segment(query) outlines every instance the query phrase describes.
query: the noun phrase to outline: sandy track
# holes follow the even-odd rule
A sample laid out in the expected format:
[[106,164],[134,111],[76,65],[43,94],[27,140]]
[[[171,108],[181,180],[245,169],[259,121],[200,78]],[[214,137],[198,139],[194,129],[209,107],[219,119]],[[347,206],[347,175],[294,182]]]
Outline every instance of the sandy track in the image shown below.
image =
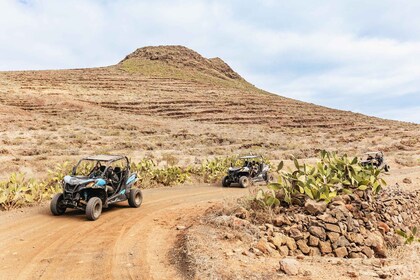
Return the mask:
[[175,226],[185,221],[185,217],[196,214],[208,206],[208,201],[240,196],[247,193],[247,190],[236,188],[225,189],[220,187],[203,185],[148,190],[144,190],[144,203],[139,209],[129,208],[125,202],[104,211],[100,219],[94,222],[87,221],[82,211],[69,211],[63,216],[57,217],[51,216],[47,205],[23,212],[15,211],[0,214],[0,279],[156,279],[168,279],[181,278],[170,264],[168,254],[172,247],[177,233]]

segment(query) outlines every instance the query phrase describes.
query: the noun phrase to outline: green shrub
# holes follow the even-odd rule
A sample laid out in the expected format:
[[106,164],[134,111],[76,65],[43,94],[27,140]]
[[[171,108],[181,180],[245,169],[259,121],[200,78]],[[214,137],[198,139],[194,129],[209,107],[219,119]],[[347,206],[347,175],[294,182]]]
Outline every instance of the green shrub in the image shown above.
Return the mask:
[[236,157],[232,156],[233,157],[227,157],[223,158],[221,157],[217,157],[212,159],[208,159],[201,162],[200,166],[193,168],[191,172],[206,183],[212,183],[220,181],[222,177],[226,175],[227,170],[231,165],[235,165],[236,161]]

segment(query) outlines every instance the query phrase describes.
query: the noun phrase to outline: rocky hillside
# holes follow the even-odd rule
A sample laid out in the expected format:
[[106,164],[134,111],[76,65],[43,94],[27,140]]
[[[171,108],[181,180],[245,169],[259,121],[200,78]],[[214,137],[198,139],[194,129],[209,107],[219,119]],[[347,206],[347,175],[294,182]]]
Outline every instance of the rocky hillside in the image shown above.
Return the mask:
[[171,159],[182,165],[194,163],[197,158],[253,151],[265,154],[271,159],[281,159],[293,154],[300,158],[311,157],[321,149],[330,149],[357,154],[370,149],[381,150],[401,158],[404,164],[417,165],[420,157],[420,126],[408,123],[384,120],[350,112],[331,109],[275,95],[256,88],[246,81],[219,58],[208,59],[187,48],[179,46],[141,47],[116,65],[101,68],[43,71],[0,72],[0,177],[14,171],[22,171],[36,176],[45,174],[47,168],[66,159],[75,159],[86,154],[102,152],[121,153],[137,159],[146,155],[164,161]]

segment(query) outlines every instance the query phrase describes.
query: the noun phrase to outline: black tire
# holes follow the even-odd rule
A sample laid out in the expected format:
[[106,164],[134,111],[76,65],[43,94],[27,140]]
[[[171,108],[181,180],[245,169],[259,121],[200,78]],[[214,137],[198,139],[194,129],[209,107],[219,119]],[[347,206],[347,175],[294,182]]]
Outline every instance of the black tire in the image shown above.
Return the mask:
[[93,221],[97,220],[100,216],[102,211],[102,200],[98,197],[93,197],[89,199],[89,200],[86,207],[86,213],[87,219]]
[[230,183],[229,176],[225,176],[222,181],[222,186],[225,187],[230,187],[231,181]]
[[384,168],[385,172],[389,172],[390,168],[389,165],[385,165]]
[[251,183],[249,178],[245,176],[243,176],[239,178],[239,184],[242,188],[246,188],[249,187],[250,183]]
[[131,189],[128,200],[129,205],[132,207],[137,208],[141,206],[143,198],[141,190],[134,188],[136,189]]
[[59,194],[55,194],[51,201],[50,206],[50,210],[52,214],[56,216],[64,214],[66,210],[66,207],[62,205],[62,200],[63,202],[64,197],[62,193],[57,193]]

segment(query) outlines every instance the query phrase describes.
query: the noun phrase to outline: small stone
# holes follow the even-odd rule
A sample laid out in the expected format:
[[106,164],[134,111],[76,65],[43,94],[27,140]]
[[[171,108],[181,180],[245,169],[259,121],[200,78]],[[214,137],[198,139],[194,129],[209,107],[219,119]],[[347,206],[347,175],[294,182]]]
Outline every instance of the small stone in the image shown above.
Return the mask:
[[326,203],[321,201],[319,202],[317,202],[313,200],[308,199],[305,203],[305,205],[304,206],[306,211],[313,215],[320,214],[318,213],[323,213],[326,211],[327,205]]
[[348,255],[348,251],[347,251],[346,247],[338,247],[340,248],[336,248],[334,251],[335,255],[340,258],[343,258],[347,256]]
[[352,252],[349,254],[349,258],[366,258],[366,256],[362,253]]
[[339,226],[334,224],[331,224],[327,223],[326,225],[325,223],[325,228],[329,231],[340,233],[341,233],[341,230]]
[[290,276],[293,276],[298,275],[299,271],[300,264],[299,263],[297,260],[289,258],[285,258],[285,259],[280,260],[280,271]]
[[176,228],[178,230],[185,230],[186,228],[186,226],[181,225],[177,225]]
[[260,239],[255,246],[255,248],[262,252],[264,254],[269,254],[269,246],[267,242],[268,241],[266,241],[262,239]]
[[372,249],[366,246],[364,246],[361,251],[369,258],[372,258],[374,255],[374,253]]
[[345,204],[346,209],[351,212],[355,211],[355,209],[353,205],[351,204]]
[[373,248],[376,257],[383,258],[387,256],[386,248],[384,240],[382,236],[379,232],[369,232],[365,241],[365,245],[369,247]]
[[286,244],[287,240],[287,236],[286,236],[283,234],[279,233],[275,233],[273,237],[271,238],[269,238],[269,242],[270,242],[276,246],[277,248],[281,247],[281,246]]
[[317,218],[322,221],[327,223],[331,223],[334,224],[338,222],[338,220],[330,215],[331,214],[325,213],[321,215],[318,215]]
[[331,243],[328,241],[320,241],[319,244],[319,248],[322,254],[327,254],[332,252],[332,250]]
[[326,234],[325,230],[321,227],[317,226],[310,226],[309,228],[309,232],[313,235],[321,239],[321,240],[325,240],[326,238]]
[[404,178],[403,181],[403,183],[407,184],[411,184],[412,183],[411,179],[407,178]]
[[338,240],[340,236],[340,234],[336,232],[328,232],[327,234],[328,238],[333,244],[338,241]]
[[302,252],[304,254],[308,254],[309,252],[309,248],[305,240],[303,239],[301,239],[296,242],[296,243],[298,247]]
[[319,242],[319,238],[318,238],[314,236],[310,235],[309,238],[309,242],[307,243],[311,246],[315,246],[314,247],[318,246]]
[[352,278],[357,278],[359,274],[357,272],[353,271],[347,271],[347,275]]
[[290,238],[291,236],[294,240],[298,240],[303,238],[303,234],[302,233],[299,229],[295,228],[291,228],[289,232]]
[[289,252],[289,248],[286,246],[282,246],[278,248],[278,252],[279,250],[280,256],[284,257],[287,256],[288,256]]
[[289,249],[289,250],[293,251],[297,249],[297,246],[295,240],[293,238],[287,237],[286,242],[286,244]]
[[334,244],[335,247],[346,247],[350,246],[350,242],[343,236],[340,236],[336,242]]
[[309,250],[309,254],[307,255],[312,256],[321,256],[321,254],[320,250],[316,247],[310,247]]
[[361,234],[352,232],[351,232],[347,234],[347,237],[349,241],[354,242],[360,245],[363,245],[364,243],[364,238]]
[[384,233],[386,233],[390,231],[390,227],[387,224],[383,222],[378,222],[378,226],[377,224],[378,229],[382,231]]
[[291,225],[291,221],[290,220],[287,216],[283,215],[277,215],[273,220],[273,225],[277,227],[281,227],[283,225]]

